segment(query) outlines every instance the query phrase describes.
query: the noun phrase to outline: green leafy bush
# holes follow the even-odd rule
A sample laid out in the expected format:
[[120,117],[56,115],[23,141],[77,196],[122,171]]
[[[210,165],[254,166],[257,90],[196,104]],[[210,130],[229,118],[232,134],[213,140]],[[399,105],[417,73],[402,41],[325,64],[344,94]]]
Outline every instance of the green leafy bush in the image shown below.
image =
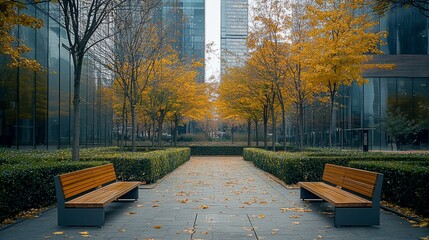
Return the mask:
[[405,207],[409,207],[426,216],[429,216],[429,182],[429,155],[409,154],[375,153],[367,153],[346,151],[324,150],[319,150],[307,152],[294,153],[274,152],[251,148],[245,148],[243,154],[244,159],[253,162],[254,165],[270,173],[279,178],[288,184],[292,184],[302,181],[320,181],[323,173],[324,165],[328,163],[379,172],[384,174],[384,180],[382,188],[382,199]]
[[320,181],[322,176],[324,165],[327,163],[332,163],[338,165],[347,165],[348,160],[340,157],[332,156],[334,157],[322,156],[308,156],[304,154],[295,152],[272,152],[260,149],[250,148],[245,148],[243,152],[243,159],[253,162],[253,164],[259,168],[272,174],[288,184],[294,184],[300,181]]
[[119,179],[123,180],[132,181],[154,182],[172,171],[190,159],[190,148],[170,148],[162,151],[144,152],[138,152],[134,153],[126,152],[120,154],[112,158],[104,160],[108,160],[114,164],[115,170]]
[[60,174],[100,165],[101,165],[107,162],[45,162],[41,163],[4,165],[0,166],[0,222],[7,218],[27,209],[48,206],[55,203],[55,189],[53,176]]
[[417,162],[413,163],[407,162],[390,162],[368,161],[354,161],[349,164],[352,167],[372,171],[379,172],[384,174],[384,179],[382,189],[382,196],[383,200],[394,203],[403,207],[408,207],[413,209],[417,212],[429,218],[429,168],[427,164],[429,162]]
[[195,156],[216,155],[242,156],[243,152],[243,148],[245,147],[239,146],[192,146],[190,147],[191,151],[191,155]]
[[28,151],[0,150],[0,222],[5,219],[25,210],[32,208],[45,207],[55,203],[55,189],[53,176],[64,173],[100,165],[111,162],[114,164],[115,170],[119,180],[134,180],[146,182],[153,182],[162,177],[190,159],[190,149],[186,148],[168,149],[160,151],[146,152],[125,152],[121,149],[117,147],[104,148],[82,149],[80,156],[81,161],[71,161],[71,150],[45,151]]

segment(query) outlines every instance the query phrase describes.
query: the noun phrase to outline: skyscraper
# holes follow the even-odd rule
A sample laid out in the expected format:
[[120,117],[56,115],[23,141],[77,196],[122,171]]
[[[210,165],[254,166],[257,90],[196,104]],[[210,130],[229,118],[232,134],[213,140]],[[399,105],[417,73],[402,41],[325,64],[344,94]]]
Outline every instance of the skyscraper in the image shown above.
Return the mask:
[[246,39],[248,35],[248,0],[222,0],[221,3],[221,74],[223,75],[227,67],[240,66],[245,60],[248,50],[246,43]]
[[[169,24],[166,27],[170,33],[170,40],[175,49],[178,51],[179,55],[183,61],[201,61],[204,65],[205,55],[205,0],[163,0],[162,9],[162,24]],[[197,82],[204,82],[204,66],[198,68],[199,74],[197,77]]]

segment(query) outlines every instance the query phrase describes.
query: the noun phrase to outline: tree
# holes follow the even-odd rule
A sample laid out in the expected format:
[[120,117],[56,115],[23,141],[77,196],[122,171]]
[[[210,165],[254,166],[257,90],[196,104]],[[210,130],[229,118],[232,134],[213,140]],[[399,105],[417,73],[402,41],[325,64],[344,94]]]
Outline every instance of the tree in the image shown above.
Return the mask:
[[409,118],[403,113],[399,107],[391,107],[388,112],[383,125],[388,133],[392,141],[392,151],[393,149],[393,142],[395,143],[397,150],[401,150],[406,138],[411,135],[417,133],[423,129],[423,121],[418,121],[415,119]]
[[[237,67],[229,69],[223,77],[218,89],[218,98],[215,105],[217,110],[222,118],[231,121],[230,125],[242,123],[243,121],[247,122],[248,138],[248,144],[250,147],[251,137],[251,121],[255,122],[256,133],[257,133],[258,122],[262,117],[264,110],[268,109],[265,96],[262,95],[258,85],[258,81],[252,78],[250,74],[249,67],[246,65],[242,67]],[[256,134],[256,140],[258,144],[258,135]]]
[[[254,29],[249,32],[248,43],[249,48],[252,52],[248,63],[259,78],[265,82],[263,87],[271,115],[272,127],[272,147],[275,151],[275,143],[277,138],[276,133],[276,117],[275,106],[277,97],[280,98],[280,104],[282,108],[283,123],[285,124],[285,108],[283,100],[279,90],[279,85],[285,76],[285,59],[286,55],[285,46],[287,42],[286,34],[290,23],[290,18],[288,12],[288,1],[284,0],[258,0],[254,9],[255,16],[253,18]],[[266,121],[263,122],[265,127]],[[264,133],[264,138],[266,137]]]
[[[72,160],[79,160],[80,120],[80,92],[82,67],[86,53],[96,44],[105,38],[109,37],[108,35],[94,40],[93,36],[103,23],[109,20],[109,17],[113,10],[122,5],[124,1],[110,0],[90,0],[86,1],[68,0],[58,0],[64,20],[64,24],[68,39],[69,45],[69,49],[74,66],[73,80],[74,84],[73,107],[73,131],[72,154]],[[109,27],[107,23],[105,27]]]
[[36,60],[25,58],[22,54],[29,52],[31,49],[25,45],[22,41],[14,36],[13,29],[18,26],[22,26],[37,29],[43,27],[43,21],[23,13],[23,11],[26,7],[25,3],[19,1],[5,0],[0,0],[0,54],[4,54],[10,57],[9,67],[21,67],[36,71],[41,70],[41,65]]
[[429,17],[429,0],[376,0],[373,6],[374,11],[379,14],[384,14],[390,10],[391,9],[407,7],[414,7],[418,9],[424,16]]
[[[104,61],[103,65],[115,74],[118,85],[121,89],[123,94],[123,116],[126,116],[126,106],[128,106],[131,116],[131,135],[132,151],[136,151],[136,134],[137,136],[136,107],[140,103],[142,93],[146,88],[154,68],[155,62],[159,56],[163,37],[151,17],[152,17],[154,8],[158,6],[160,0],[139,2],[141,1],[130,1],[124,3],[115,16],[115,27],[117,34],[111,39],[107,39],[102,46],[98,50]],[[122,118],[124,130],[126,119]]]
[[329,146],[332,147],[332,134],[334,127],[334,108],[339,87],[342,85],[350,86],[354,81],[359,84],[363,84],[367,82],[362,75],[364,70],[377,67],[391,68],[391,65],[370,64],[372,58],[372,54],[380,54],[382,53],[378,46],[382,44],[382,38],[386,36],[386,32],[371,32],[372,27],[378,23],[370,16],[364,13],[366,0],[316,0],[314,5],[307,5],[307,17],[312,29],[309,33],[310,38],[306,46],[306,48],[312,58],[308,59],[309,66],[311,66],[310,72],[310,76],[314,81],[318,81],[326,87],[326,91],[329,97],[330,109],[330,115]]

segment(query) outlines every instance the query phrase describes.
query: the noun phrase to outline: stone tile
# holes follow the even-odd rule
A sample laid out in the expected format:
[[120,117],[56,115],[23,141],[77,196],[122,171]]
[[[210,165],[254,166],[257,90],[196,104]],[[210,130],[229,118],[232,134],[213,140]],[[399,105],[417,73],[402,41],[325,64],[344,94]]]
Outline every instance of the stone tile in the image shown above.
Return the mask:
[[[102,228],[76,227],[57,227],[57,213],[55,208],[45,212],[39,218],[27,220],[0,231],[0,239],[64,239],[69,238],[82,239],[80,232],[88,231],[93,239],[165,239],[169,240],[202,239],[268,239],[272,240],[281,239],[345,239],[349,240],[372,239],[416,239],[429,235],[429,228],[412,228],[409,223],[397,216],[383,211],[381,213],[381,227],[333,227],[333,218],[327,212],[332,210],[329,204],[321,202],[304,202],[299,199],[299,190],[286,188],[274,180],[268,175],[240,157],[193,157],[191,160],[150,188],[140,187],[140,199],[136,202],[123,202],[113,203],[106,208],[106,223]],[[309,212],[300,212],[299,209],[309,209]],[[54,235],[53,232],[65,232],[60,235]],[[157,225],[162,227],[156,229]]]

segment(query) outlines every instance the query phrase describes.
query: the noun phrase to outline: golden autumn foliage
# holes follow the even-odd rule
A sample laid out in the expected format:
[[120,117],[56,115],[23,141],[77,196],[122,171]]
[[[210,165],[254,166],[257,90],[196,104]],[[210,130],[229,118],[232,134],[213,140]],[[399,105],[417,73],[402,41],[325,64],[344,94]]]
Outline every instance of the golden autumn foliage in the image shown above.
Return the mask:
[[30,16],[22,12],[26,7],[24,3],[20,1],[0,0],[0,54],[4,54],[10,57],[9,67],[21,67],[36,71],[41,70],[41,65],[36,60],[27,58],[21,55],[30,51],[31,49],[25,45],[23,41],[14,36],[13,31],[17,26],[21,26],[38,29],[43,26],[42,20]]
[[[309,53],[312,57],[308,59],[308,63],[311,67],[309,72],[311,80],[318,82],[326,87],[330,102],[330,109],[331,117],[333,118],[335,99],[340,86],[348,86],[355,82],[358,84],[363,84],[367,82],[363,75],[364,70],[375,68],[391,68],[394,66],[388,65],[371,64],[372,54],[381,54],[382,52],[378,47],[383,44],[382,39],[386,37],[386,32],[373,32],[372,29],[377,23],[371,16],[365,13],[365,8],[368,4],[367,0],[316,0],[314,5],[307,5],[307,16],[311,29],[309,32],[309,41],[303,46]],[[331,119],[329,139],[330,147],[332,143],[331,135],[333,130],[333,120]]]

